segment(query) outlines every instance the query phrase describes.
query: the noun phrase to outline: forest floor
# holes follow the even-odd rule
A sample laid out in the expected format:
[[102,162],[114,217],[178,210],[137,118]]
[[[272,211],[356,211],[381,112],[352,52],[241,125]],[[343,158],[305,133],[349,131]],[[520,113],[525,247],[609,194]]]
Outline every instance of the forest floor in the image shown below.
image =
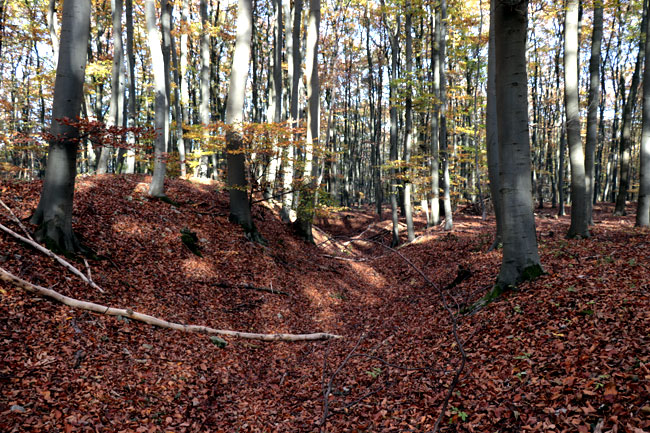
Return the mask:
[[[591,240],[565,240],[569,217],[554,218],[555,209],[537,210],[537,234],[545,275],[472,314],[457,313],[490,290],[500,267],[500,251],[489,252],[495,222],[460,212],[454,215],[455,230],[426,229],[420,216],[416,241],[393,252],[378,244],[390,240],[388,211],[381,222],[369,209],[347,210],[319,215],[316,246],[303,243],[279,219],[277,209],[258,204],[253,209],[255,222],[269,246],[248,242],[239,227],[229,224],[227,195],[216,185],[169,180],[166,188],[175,205],[146,197],[147,177],[99,176],[78,179],[73,224],[82,241],[97,253],[98,260],[88,260],[94,281],[107,291],[100,294],[51,259],[4,234],[0,234],[0,266],[24,279],[76,298],[147,313],[168,320],[250,332],[335,333],[345,338],[323,342],[263,342],[231,338],[223,349],[204,336],[158,328],[124,318],[85,312],[34,296],[8,284],[0,282],[0,431],[185,432],[431,432],[462,358],[451,326],[454,317],[467,361],[445,409],[440,432],[650,432],[650,231],[633,227],[633,215],[613,218],[611,205],[597,205]],[[41,183],[0,183],[0,196],[26,224],[37,204]],[[202,257],[193,254],[180,240],[182,228],[196,233]],[[241,284],[272,288],[287,294],[261,292],[245,288]],[[6,212],[0,211],[0,223],[19,231]],[[444,294],[453,316],[444,308],[440,293]],[[75,263],[85,273],[83,260]]]

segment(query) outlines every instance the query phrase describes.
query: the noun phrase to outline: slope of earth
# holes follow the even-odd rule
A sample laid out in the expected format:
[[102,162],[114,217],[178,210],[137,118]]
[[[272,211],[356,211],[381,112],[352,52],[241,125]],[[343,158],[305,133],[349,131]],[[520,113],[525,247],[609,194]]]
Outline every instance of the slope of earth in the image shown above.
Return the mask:
[[[253,211],[256,224],[269,243],[266,247],[248,242],[239,228],[228,222],[227,194],[216,191],[220,185],[201,185],[179,180],[168,180],[167,192],[176,205],[146,198],[147,177],[98,176],[78,180],[73,226],[98,258],[87,261],[94,280],[107,291],[101,294],[46,257],[4,234],[0,235],[0,266],[27,280],[73,297],[143,312],[169,320],[244,331],[305,333],[323,331],[342,335],[344,339],[327,342],[275,343],[230,339],[226,348],[218,348],[205,336],[160,329],[126,319],[83,312],[39,298],[0,282],[0,431],[281,432],[432,431],[461,359],[448,312],[442,305],[440,290],[453,313],[485,294],[498,271],[500,252],[488,252],[493,222],[467,215],[455,215],[455,230],[448,234],[417,221],[418,240],[393,252],[380,244],[390,240],[390,222],[377,220],[371,212],[351,211],[321,215],[316,246],[298,241],[272,208],[256,205]],[[650,432],[650,308],[647,265],[648,231],[633,228],[633,218],[612,218],[610,208],[598,209],[592,240],[566,241],[567,219],[537,215],[540,251],[547,274],[472,315],[454,315],[467,362],[449,400],[439,431],[621,431]],[[2,183],[1,198],[25,222],[36,207],[41,183]],[[181,241],[181,229],[196,233],[202,258],[192,253]],[[279,290],[289,295],[251,290],[243,284]],[[18,231],[5,213],[0,222]],[[75,263],[85,271],[83,260]]]

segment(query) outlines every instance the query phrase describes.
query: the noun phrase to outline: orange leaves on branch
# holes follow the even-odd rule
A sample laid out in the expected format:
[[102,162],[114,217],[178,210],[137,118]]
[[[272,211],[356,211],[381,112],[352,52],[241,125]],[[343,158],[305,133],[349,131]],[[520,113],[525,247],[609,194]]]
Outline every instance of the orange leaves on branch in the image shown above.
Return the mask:
[[[94,145],[127,149],[133,147],[127,143],[126,139],[129,134],[132,134],[136,142],[144,140],[153,140],[156,135],[155,129],[148,127],[125,127],[109,125],[99,121],[79,118],[75,120],[65,117],[55,120],[65,125],[75,128],[78,132],[78,141],[85,140],[91,141]],[[55,136],[48,132],[42,134],[45,140],[52,142],[59,140],[63,141],[67,138],[63,136]]]

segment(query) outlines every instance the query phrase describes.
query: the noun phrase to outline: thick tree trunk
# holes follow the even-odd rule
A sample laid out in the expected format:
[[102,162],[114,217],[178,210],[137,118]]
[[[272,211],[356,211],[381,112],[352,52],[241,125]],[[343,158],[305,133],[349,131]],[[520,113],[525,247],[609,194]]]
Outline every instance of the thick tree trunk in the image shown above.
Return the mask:
[[39,204],[31,219],[32,223],[38,225],[35,235],[37,240],[44,241],[52,248],[67,251],[74,251],[80,249],[72,229],[72,214],[78,143],[78,129],[58,121],[64,118],[76,119],[79,115],[83,96],[83,87],[89,37],[90,19],[90,0],[67,0],[63,7],[60,46],[54,92],[52,115],[51,139],[48,150],[47,167]]
[[526,59],[527,15],[528,1],[522,1],[516,6],[509,6],[498,0],[491,0],[498,3],[494,6],[495,18],[495,35],[497,122],[499,147],[500,189],[503,211],[503,259],[496,286],[502,289],[516,285],[524,280],[536,278],[542,271],[537,247],[531,185],[530,147],[529,142]]
[[147,32],[147,39],[151,56],[152,67],[154,79],[154,124],[156,135],[154,146],[154,171],[149,189],[149,195],[156,197],[165,197],[164,182],[166,168],[166,163],[164,154],[166,153],[166,137],[167,133],[166,126],[166,117],[168,117],[168,106],[166,86],[164,73],[165,71],[163,53],[156,23],[156,14],[154,0],[145,0],[145,17]]
[[585,176],[584,155],[580,133],[579,92],[578,85],[579,78],[578,73],[578,50],[579,46],[578,37],[579,0],[567,0],[567,9],[565,13],[564,56],[565,109],[566,119],[567,139],[569,150],[571,173],[571,224],[566,237],[573,238],[589,238],[588,224],[589,220],[587,215],[588,205]]
[[587,131],[585,151],[586,197],[586,217],[589,223],[593,225],[592,211],[593,209],[595,185],[595,157],[598,140],[598,105],[600,101],[600,73],[601,51],[603,32],[603,8],[602,3],[596,2],[594,9],[593,27],[591,53],[589,68],[589,90],[587,111]]

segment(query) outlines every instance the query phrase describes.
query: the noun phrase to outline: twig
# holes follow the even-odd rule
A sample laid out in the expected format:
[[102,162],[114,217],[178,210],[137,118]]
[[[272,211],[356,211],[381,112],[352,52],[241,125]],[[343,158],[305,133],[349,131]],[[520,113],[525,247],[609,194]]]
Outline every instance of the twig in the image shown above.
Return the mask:
[[216,283],[216,287],[222,287],[226,288],[228,287],[239,288],[264,292],[281,295],[286,296],[290,296],[291,294],[287,292],[279,290],[273,289],[271,286],[270,288],[264,287],[255,286],[247,283],[241,284],[234,284],[223,281]]
[[11,217],[14,222],[16,222],[23,231],[25,233],[26,237],[30,239],[30,240],[34,240],[33,239],[27,229],[20,220],[10,208],[0,199],[0,204],[9,212]]
[[121,309],[71,298],[53,290],[36,285],[22,279],[0,268],[0,279],[10,283],[25,290],[54,300],[72,307],[107,315],[124,317],[158,327],[192,333],[214,334],[240,338],[268,341],[312,341],[343,338],[341,336],[325,333],[299,334],[268,334],[252,333],[217,329],[200,325],[190,325],[171,322],[139,312],[134,311],[129,308]]
[[32,240],[26,238],[13,231],[0,223],[0,230],[1,230],[15,237],[21,241],[31,246],[57,261],[76,275],[89,285],[102,293],[106,292],[91,280],[87,278],[84,274],[71,264],[56,254]]
[[330,377],[326,387],[324,387],[323,398],[324,398],[323,407],[323,414],[319,425],[322,429],[329,415],[329,411],[328,398],[332,390],[333,382],[338,373],[339,373],[352,357],[354,353],[358,347],[365,338],[367,334],[362,334],[362,335],[354,346],[347,355],[345,359],[341,362],[337,368]]
[[85,257],[84,256],[83,260],[86,267],[89,281],[92,281],[92,276],[91,269]]

